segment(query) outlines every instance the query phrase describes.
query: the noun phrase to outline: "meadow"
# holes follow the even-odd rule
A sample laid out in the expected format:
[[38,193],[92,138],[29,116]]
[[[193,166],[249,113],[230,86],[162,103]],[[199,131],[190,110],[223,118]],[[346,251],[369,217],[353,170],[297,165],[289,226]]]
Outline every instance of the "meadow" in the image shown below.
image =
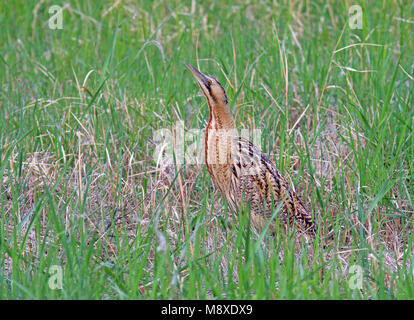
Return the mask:
[[[413,203],[414,199],[414,2],[410,1],[177,1],[158,0],[152,1],[16,1],[1,1],[0,7],[0,299],[414,299]],[[167,161],[156,161],[155,153],[163,144],[156,133],[164,130],[174,133],[181,122],[186,134],[205,128],[209,108],[185,62],[218,79],[226,91],[238,129],[261,129],[260,142],[262,150],[280,169],[312,212],[319,227],[315,241],[306,240],[292,228],[273,234],[250,227],[247,210],[233,214],[219,191],[215,189],[204,165],[177,161],[177,146],[183,143],[175,139],[167,146],[173,156]]]

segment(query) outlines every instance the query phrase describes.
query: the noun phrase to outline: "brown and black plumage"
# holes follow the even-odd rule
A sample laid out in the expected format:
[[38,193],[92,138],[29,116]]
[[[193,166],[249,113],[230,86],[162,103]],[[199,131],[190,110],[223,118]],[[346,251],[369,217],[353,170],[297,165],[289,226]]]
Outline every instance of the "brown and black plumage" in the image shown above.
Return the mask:
[[[250,215],[252,223],[259,229],[263,228],[277,207],[281,204],[279,217],[285,222],[293,222],[303,231],[311,235],[316,234],[316,227],[311,214],[304,206],[294,191],[289,186],[287,181],[272,162],[256,147],[248,140],[238,136],[228,103],[225,91],[217,80],[200,72],[190,64],[186,64],[196,79],[207,100],[209,108],[209,118],[205,133],[205,155],[206,165],[214,184],[224,195],[233,211],[237,213],[241,206],[246,205],[250,207]],[[275,231],[275,225],[272,221],[270,228]]]

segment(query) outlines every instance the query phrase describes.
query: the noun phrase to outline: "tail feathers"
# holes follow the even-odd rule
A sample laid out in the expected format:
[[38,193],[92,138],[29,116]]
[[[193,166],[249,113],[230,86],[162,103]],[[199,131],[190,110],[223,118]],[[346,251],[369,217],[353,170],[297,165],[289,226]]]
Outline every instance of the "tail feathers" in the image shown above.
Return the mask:
[[296,204],[296,212],[295,219],[298,223],[303,231],[309,235],[313,236],[314,237],[316,235],[317,231],[317,226],[315,222],[312,217],[311,213],[306,209],[300,201],[301,200],[297,199]]

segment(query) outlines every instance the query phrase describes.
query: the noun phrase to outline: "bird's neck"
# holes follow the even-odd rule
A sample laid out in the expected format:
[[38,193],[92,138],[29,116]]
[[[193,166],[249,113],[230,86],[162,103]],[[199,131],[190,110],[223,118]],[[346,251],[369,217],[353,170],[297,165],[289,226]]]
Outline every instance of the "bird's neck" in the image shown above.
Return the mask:
[[208,107],[210,107],[209,127],[212,129],[219,130],[231,130],[235,129],[235,127],[234,120],[229,107],[227,103],[217,103]]

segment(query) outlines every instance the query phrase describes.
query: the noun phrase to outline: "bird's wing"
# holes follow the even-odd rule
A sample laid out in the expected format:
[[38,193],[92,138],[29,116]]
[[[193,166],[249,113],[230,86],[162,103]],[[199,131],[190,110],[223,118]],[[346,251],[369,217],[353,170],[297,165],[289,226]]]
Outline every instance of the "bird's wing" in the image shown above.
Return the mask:
[[297,223],[302,230],[310,231],[314,233],[316,228],[311,215],[306,209],[294,191],[290,188],[288,183],[273,163],[251,142],[241,137],[236,137],[232,146],[231,179],[231,187],[237,198],[233,201],[238,205],[242,202],[249,202],[252,213],[262,217],[269,218],[276,207],[283,201],[284,203],[281,208],[281,216],[283,220],[289,219]]

